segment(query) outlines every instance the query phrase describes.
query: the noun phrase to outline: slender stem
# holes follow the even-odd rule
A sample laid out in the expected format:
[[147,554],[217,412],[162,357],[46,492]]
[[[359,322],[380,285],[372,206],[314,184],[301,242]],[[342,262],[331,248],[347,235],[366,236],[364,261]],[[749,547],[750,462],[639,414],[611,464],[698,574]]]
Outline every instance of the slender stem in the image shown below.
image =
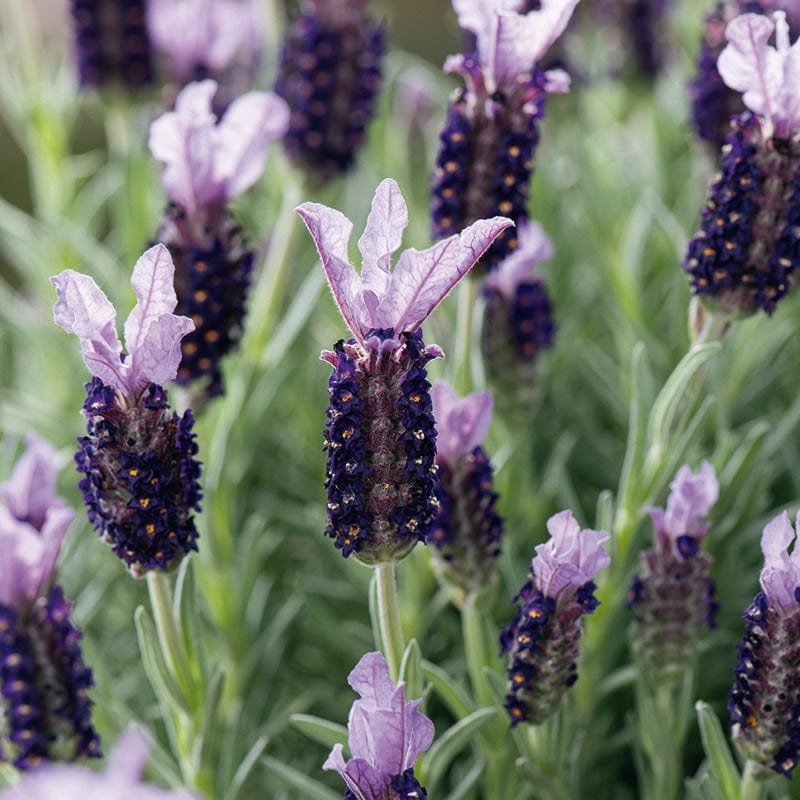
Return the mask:
[[147,573],[147,582],[149,595],[160,644],[169,668],[190,705],[193,706],[195,683],[193,679],[191,666],[183,635],[173,609],[172,596],[169,580],[164,572],[159,570],[152,570]]
[[461,609],[462,631],[464,642],[465,655],[474,695],[478,703],[482,706],[494,706],[494,701],[484,676],[484,668],[492,665],[487,651],[483,620],[482,611],[474,595],[469,594]]
[[747,759],[740,784],[739,800],[759,800],[762,796],[762,785],[759,765],[751,759]]
[[377,591],[378,620],[384,652],[392,679],[397,681],[399,677],[399,671],[405,644],[399,613],[394,561],[378,563],[375,567],[375,571]]
[[473,331],[472,324],[475,301],[477,296],[477,280],[470,278],[461,281],[458,292],[458,302],[455,347],[455,368],[454,387],[458,393],[463,395],[472,389],[471,360]]

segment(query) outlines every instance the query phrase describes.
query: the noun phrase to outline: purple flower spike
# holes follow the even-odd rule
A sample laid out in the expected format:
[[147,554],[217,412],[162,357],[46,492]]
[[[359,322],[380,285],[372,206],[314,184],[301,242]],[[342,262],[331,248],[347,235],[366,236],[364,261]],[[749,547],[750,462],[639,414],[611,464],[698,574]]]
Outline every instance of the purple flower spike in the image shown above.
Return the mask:
[[654,545],[640,554],[641,569],[632,582],[628,596],[628,605],[634,612],[634,626],[633,647],[643,656],[647,673],[661,679],[683,674],[694,658],[703,633],[713,626],[718,608],[713,581],[710,576],[712,558],[699,548],[710,527],[703,520],[718,498],[719,486],[713,466],[704,460],[696,474],[686,465],[682,466],[671,484],[666,509],[648,508],[654,527]]
[[[800,148],[797,135],[800,126],[800,44],[789,45],[789,34],[784,11],[775,11],[775,23],[761,14],[744,14],[732,20],[725,29],[730,43],[718,58],[718,71],[728,85],[743,93],[744,104],[750,109],[731,120],[731,131],[721,155],[721,169],[710,186],[706,205],[701,213],[700,228],[690,242],[683,266],[691,274],[693,290],[714,310],[734,318],[763,310],[771,315],[780,299],[789,292],[800,257]],[[777,47],[766,43],[774,31]]]
[[765,562],[760,576],[761,590],[742,616],[746,622],[744,639],[737,649],[738,661],[735,670],[735,682],[730,694],[728,707],[733,725],[733,737],[746,756],[756,762],[766,775],[772,770],[790,778],[800,758],[800,672],[797,655],[797,643],[800,638],[800,551],[797,546],[795,531],[785,511],[765,526],[761,542]]
[[353,757],[345,763],[342,744],[335,744],[322,768],[339,772],[355,800],[408,800],[427,797],[426,791],[413,779],[413,768],[420,753],[428,749],[433,741],[434,727],[431,721],[418,710],[421,700],[405,701],[403,684],[395,685],[389,676],[387,664],[379,652],[365,654],[348,677],[348,683],[362,698],[353,703],[348,722],[348,744]]
[[519,603],[515,619],[501,632],[500,643],[509,658],[509,692],[506,699],[506,707],[512,726],[524,721],[540,724],[554,711],[562,696],[577,679],[576,664],[584,614],[592,613],[599,603],[594,596],[594,578],[599,570],[611,562],[603,546],[610,537],[606,531],[581,530],[570,511],[566,510],[550,518],[546,524],[552,539],[537,547],[528,580],[514,599]]
[[333,538],[345,557],[353,553],[366,564],[404,557],[418,541],[424,541],[436,514],[435,477],[436,437],[425,364],[443,353],[437,346],[425,347],[419,326],[480,257],[498,233],[512,223],[503,218],[482,221],[424,251],[404,250],[392,271],[391,256],[399,248],[408,220],[406,204],[395,182],[387,178],[378,186],[359,246],[364,264],[359,275],[348,259],[348,246],[353,224],[339,211],[314,203],[305,203],[297,209],[314,239],[335,300],[354,338],[321,355],[335,368],[329,380],[330,403],[326,428],[328,511],[326,534]]
[[125,357],[115,330],[115,309],[90,277],[68,270],[51,279],[58,296],[54,311],[55,322],[80,338],[84,361],[93,377],[86,385],[87,397],[82,410],[88,421],[86,437],[78,438],[79,450],[75,457],[78,470],[86,476],[79,482],[91,523],[137,576],[153,568],[167,569],[176,565],[186,552],[196,547],[197,534],[191,512],[200,508],[199,469],[191,410],[187,410],[182,418],[168,409],[167,396],[161,384],[176,377],[181,355],[181,338],[195,326],[191,319],[171,313],[178,302],[172,284],[174,269],[169,252],[162,244],[149,249],[136,263],[131,282],[138,299],[125,324],[125,337],[128,353]]
[[[523,14],[516,13],[521,3],[508,0],[455,0],[454,4],[461,26],[477,37],[477,52],[450,57],[445,64],[445,71],[461,73],[467,85],[453,95],[444,127],[441,132],[432,189],[431,229],[435,238],[446,237],[475,220],[501,214],[517,222],[526,219],[530,179],[534,168],[534,153],[539,140],[538,123],[543,117],[546,95],[569,91],[569,77],[561,70],[542,71],[539,63],[546,50],[566,27],[578,0],[543,0],[539,9]],[[490,270],[519,245],[515,231],[506,231],[494,244],[483,260],[483,267]]]
[[320,185],[344,173],[352,167],[365,138],[366,128],[373,116],[382,80],[382,64],[387,45],[387,28],[371,19],[366,12],[367,0],[304,0],[300,4],[300,13],[289,26],[281,50],[275,91],[286,100],[291,110],[291,122],[283,143],[287,156],[304,171],[307,181]]
[[142,783],[140,776],[145,764],[148,746],[142,734],[134,729],[122,737],[116,744],[108,759],[106,769],[100,773],[80,765],[44,765],[12,787],[0,791],[0,800],[51,800],[56,797],[60,800],[98,800],[103,797],[115,800],[196,800],[196,796],[185,790],[165,790],[151,784]]
[[[788,25],[785,12],[776,11],[774,24],[767,16],[756,14],[744,14],[731,21],[725,29],[729,44],[720,54],[717,65],[720,74],[728,86],[743,93],[744,104],[761,118],[765,139],[774,136],[780,139],[789,139],[800,124],[800,42],[790,46]],[[767,44],[774,31],[776,40],[776,47]]]
[[454,603],[462,605],[467,597],[477,594],[492,584],[495,578],[495,562],[500,553],[503,530],[503,522],[496,509],[498,495],[492,490],[493,471],[488,457],[481,446],[491,421],[492,399],[488,392],[475,392],[460,399],[449,385],[439,380],[432,389],[433,408],[438,432],[436,463],[438,470],[437,498],[439,505],[436,521],[427,538],[434,568],[439,579],[450,588]]
[[89,276],[68,269],[49,280],[56,288],[58,300],[54,308],[54,321],[69,333],[79,336],[85,364],[90,372],[124,397],[134,402],[149,383],[162,384],[176,376],[180,357],[180,339],[195,326],[190,319],[172,314],[177,302],[173,284],[174,267],[168,250],[162,245],[156,245],[145,252],[134,267],[131,283],[137,297],[137,303],[125,323],[127,358],[122,358],[122,347],[115,328],[116,312],[104,293]]
[[261,175],[269,142],[283,135],[288,124],[288,108],[282,99],[272,93],[250,92],[236,99],[218,123],[211,104],[217,89],[216,81],[206,80],[187,85],[178,95],[174,111],[164,114],[151,125],[148,145],[153,156],[167,165],[162,179],[170,198],[184,211],[196,232],[215,222],[227,202],[253,185]]
[[502,216],[478,221],[461,232],[422,251],[411,248],[403,252],[392,271],[390,264],[391,255],[400,247],[403,232],[408,224],[407,206],[398,186],[392,179],[384,179],[376,190],[364,232],[358,244],[364,262],[360,276],[349,261],[347,250],[353,224],[340,212],[317,203],[306,203],[296,208],[315,241],[335,300],[348,326],[359,343],[364,345],[367,332],[374,329],[392,329],[396,335],[414,332],[475,263],[498,235],[513,223]]
[[99,755],[99,741],[91,721],[91,704],[86,692],[93,684],[91,671],[84,664],[80,649],[81,634],[70,621],[71,604],[65,600],[61,588],[55,584],[55,564],[65,532],[75,513],[55,494],[56,454],[52,447],[41,439],[29,435],[26,450],[7,482],[0,484],[0,666],[0,717],[5,721],[0,730],[0,762],[8,761],[24,771],[46,760],[68,760]]
[[500,410],[506,413],[513,413],[525,409],[529,404],[531,392],[534,386],[539,352],[551,346],[554,333],[552,307],[539,264],[551,258],[553,253],[552,244],[538,223],[524,220],[518,224],[518,249],[514,250],[488,275],[484,284],[485,306],[482,333],[482,349],[489,378],[497,388],[496,396],[502,404]]
[[70,6],[75,37],[76,58],[81,88],[99,88],[108,84],[119,83],[131,90],[138,90],[153,81],[153,70],[151,48],[146,25],[147,3],[143,0],[71,0]]
[[225,95],[236,96],[239,89],[249,85],[260,59],[264,22],[258,5],[252,0],[148,0],[148,29],[154,46],[164,57],[167,74],[181,87],[195,80],[210,78],[219,81],[225,88]]

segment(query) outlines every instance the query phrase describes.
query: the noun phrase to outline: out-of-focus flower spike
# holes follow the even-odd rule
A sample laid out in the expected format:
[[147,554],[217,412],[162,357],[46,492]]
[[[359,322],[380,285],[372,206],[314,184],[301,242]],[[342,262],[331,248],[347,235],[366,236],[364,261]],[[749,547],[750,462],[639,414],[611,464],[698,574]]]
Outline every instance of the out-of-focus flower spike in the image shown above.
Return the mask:
[[147,29],[145,0],[71,0],[71,10],[75,39],[76,56],[80,86],[87,88],[97,88],[113,83],[120,83],[135,91],[151,83],[153,79],[153,71],[151,47]]
[[210,79],[186,86],[177,97],[175,111],[164,114],[151,125],[149,144],[153,156],[166,164],[162,179],[172,203],[168,209],[157,238],[168,246],[176,267],[175,283],[178,299],[177,312],[192,319],[196,327],[182,339],[182,357],[176,380],[182,385],[197,384],[203,397],[212,397],[223,392],[220,361],[236,344],[242,332],[245,305],[255,254],[226,208],[230,201],[253,185],[262,175],[269,142],[285,133],[289,115],[285,102],[274,93],[250,92],[231,102],[219,122],[211,107],[218,85]]
[[524,721],[540,724],[555,710],[562,696],[577,681],[576,660],[578,656],[583,615],[594,611],[598,604],[594,594],[597,571],[611,563],[603,545],[610,537],[606,531],[582,530],[570,511],[566,510],[550,518],[546,524],[551,537],[545,544],[537,545],[528,580],[514,599],[518,602],[517,613],[513,621],[501,632],[500,642],[509,659],[509,692],[506,699],[506,707],[512,726]]
[[456,604],[461,605],[467,597],[477,595],[493,584],[496,578],[495,563],[501,549],[503,522],[496,509],[497,494],[493,490],[493,469],[482,445],[491,420],[492,399],[488,392],[478,392],[459,398],[451,387],[442,380],[433,385],[431,393],[437,430],[437,498],[439,506],[436,520],[427,537],[433,566],[439,579],[450,589]]
[[552,307],[542,273],[538,265],[552,257],[552,244],[538,223],[525,220],[518,224],[519,247],[512,252],[488,275],[484,284],[485,305],[481,341],[484,360],[490,381],[497,389],[496,396],[504,413],[524,408],[534,384],[539,353],[551,346],[554,333]]
[[232,100],[250,87],[261,58],[264,22],[260,7],[255,0],[149,0],[147,20],[149,33],[155,49],[163,61],[166,72],[179,89],[192,82],[209,78],[213,79],[221,86],[214,98],[215,111],[223,112]]
[[[729,43],[718,58],[718,70],[727,85],[741,92],[748,110],[732,120],[732,131],[722,151],[720,173],[713,179],[697,233],[691,239],[683,266],[690,273],[693,290],[713,311],[733,317],[755,313],[760,309],[772,314],[781,298],[790,290],[794,272],[800,260],[800,72],[800,44],[790,45],[784,11],[777,11],[774,23],[764,15],[744,14],[731,21],[725,30]],[[778,47],[767,44],[774,31]]]
[[432,722],[418,710],[421,700],[405,701],[403,682],[396,686],[391,680],[386,662],[378,652],[363,655],[348,677],[348,683],[361,697],[353,703],[348,720],[348,742],[352,758],[345,762],[342,744],[336,744],[323,765],[324,769],[339,771],[348,789],[346,800],[424,800],[427,796],[426,790],[420,786],[413,774],[414,766],[420,753],[428,749],[433,741],[434,729]]
[[800,758],[800,670],[797,658],[797,643],[800,636],[800,551],[797,546],[794,529],[785,511],[765,526],[761,542],[765,562],[760,577],[761,589],[743,615],[746,622],[744,639],[737,649],[738,660],[735,670],[735,682],[730,693],[728,706],[733,726],[733,738],[746,756],[757,764],[762,773],[777,772],[790,778]]
[[198,800],[195,795],[185,790],[164,790],[152,784],[143,783],[140,776],[145,763],[148,746],[141,731],[134,729],[119,739],[109,757],[105,770],[98,772],[81,765],[44,765],[24,777],[18,784],[0,791],[0,800],[51,800],[56,797],[60,800],[96,800],[102,797],[117,800]]
[[718,606],[715,596],[714,583],[710,575],[711,557],[699,548],[709,526],[703,520],[718,497],[719,486],[713,466],[704,461],[697,472],[693,474],[687,464],[680,468],[671,485],[666,508],[650,508],[649,512],[654,525],[654,546],[640,554],[641,570],[634,578],[628,596],[628,604],[634,614],[633,646],[644,658],[648,673],[658,680],[670,675],[682,675],[691,664],[704,631],[713,627]]
[[65,601],[61,587],[55,584],[55,564],[61,542],[75,512],[55,494],[57,456],[51,445],[30,435],[25,452],[7,482],[0,484],[0,673],[0,761],[11,761],[17,769],[28,770],[47,760],[67,760],[99,756],[99,739],[91,722],[91,702],[86,691],[93,685],[92,672],[83,662],[80,646],[81,634],[70,622],[71,603]]
[[366,13],[367,0],[305,0],[301,5],[300,14],[290,26],[282,47],[275,91],[286,100],[291,110],[291,120],[284,142],[286,152],[312,183],[321,184],[350,169],[363,143],[367,126],[373,116],[382,78],[381,73],[387,38],[385,26],[372,21]]
[[174,268],[167,248],[160,244],[146,251],[135,265],[131,282],[138,299],[125,324],[126,356],[114,328],[115,309],[91,278],[68,269],[52,279],[58,298],[53,312],[56,323],[80,338],[85,364],[94,378],[86,385],[87,397],[82,410],[88,421],[87,436],[79,438],[75,464],[84,477],[79,483],[90,520],[104,541],[112,544],[115,552],[137,576],[151,569],[168,569],[177,564],[186,552],[196,548],[197,535],[192,514],[200,505],[199,473],[192,412],[187,409],[182,418],[170,410],[162,384],[175,378],[181,356],[180,339],[195,326],[191,320],[173,313],[177,300],[173,287]]
[[[547,49],[565,29],[578,0],[542,0],[539,8],[526,14],[517,13],[520,3],[476,0],[453,0],[460,26],[476,36],[477,48],[475,53],[449,57],[444,71],[461,73],[467,85],[452,96],[445,124],[441,132],[432,189],[432,232],[435,239],[448,236],[478,219],[498,214],[510,217],[516,222],[527,217],[529,184],[534,165],[534,152],[539,140],[538,123],[543,116],[547,93],[568,91],[569,77],[561,70],[542,71],[540,61]],[[518,246],[517,232],[510,230],[499,238],[481,262],[489,270]]]
[[425,364],[442,353],[438,346],[424,346],[420,325],[511,221],[501,218],[482,220],[457,234],[424,250],[406,249],[391,268],[391,257],[398,248],[408,222],[407,207],[396,183],[388,178],[378,186],[359,246],[364,262],[360,274],[348,260],[348,246],[353,224],[339,211],[311,202],[296,208],[316,244],[333,296],[354,338],[321,355],[334,368],[329,381],[330,402],[326,427],[328,515],[327,533],[346,556],[353,554],[366,564],[394,560],[408,554],[418,541],[424,541],[436,514],[435,473],[436,434]]

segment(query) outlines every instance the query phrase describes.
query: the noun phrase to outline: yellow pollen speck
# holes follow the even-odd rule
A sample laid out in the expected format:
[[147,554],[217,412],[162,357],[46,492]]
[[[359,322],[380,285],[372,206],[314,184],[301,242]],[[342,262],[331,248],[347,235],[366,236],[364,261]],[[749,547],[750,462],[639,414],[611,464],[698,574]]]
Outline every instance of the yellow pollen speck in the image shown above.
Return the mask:
[[153,535],[155,531],[155,525],[151,523],[148,523],[145,527],[145,529],[148,535]]
[[151,502],[150,498],[145,497],[139,499],[139,503],[142,508],[148,508]]
[[133,468],[129,470],[129,474],[131,477],[135,477],[139,474],[139,470],[137,468]]
[[196,261],[194,267],[194,269],[199,272],[205,272],[208,268],[207,262],[201,261]]
[[511,157],[516,158],[520,155],[521,152],[519,147],[517,146],[512,146],[508,149],[508,153]]

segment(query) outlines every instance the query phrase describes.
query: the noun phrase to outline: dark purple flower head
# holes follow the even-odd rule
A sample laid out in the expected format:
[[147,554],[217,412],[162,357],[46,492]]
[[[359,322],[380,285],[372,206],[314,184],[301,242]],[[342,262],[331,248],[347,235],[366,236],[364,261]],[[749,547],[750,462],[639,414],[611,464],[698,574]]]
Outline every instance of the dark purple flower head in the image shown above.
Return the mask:
[[567,689],[577,680],[576,664],[583,615],[594,611],[598,604],[594,596],[594,579],[598,571],[609,564],[610,558],[603,547],[610,536],[606,531],[581,530],[570,511],[566,510],[548,519],[547,527],[551,537],[546,543],[537,546],[529,577],[515,599],[519,603],[514,620],[502,630],[500,639],[502,648],[509,656],[509,690],[506,706],[512,725],[526,720],[538,724],[550,715]]
[[346,763],[343,756],[343,745],[336,743],[322,768],[338,771],[356,800],[400,800],[411,795],[399,793],[398,787],[408,770],[412,770],[420,753],[428,749],[433,741],[434,727],[431,721],[418,710],[421,700],[405,701],[403,684],[395,685],[390,678],[387,665],[380,653],[374,652],[365,654],[348,677],[348,683],[361,697],[353,703],[348,720],[348,743],[352,757]]
[[[542,71],[538,61],[566,26],[578,0],[545,0],[538,10],[519,15],[520,2],[486,2],[482,0],[455,0],[454,4],[461,26],[476,36],[477,52],[449,57],[444,71],[461,73],[467,85],[453,95],[442,131],[433,182],[432,231],[435,238],[446,237],[478,219],[501,213],[517,222],[527,217],[528,190],[534,164],[534,152],[538,142],[538,121],[544,116],[544,102],[548,93],[569,91],[569,78],[563,70]],[[497,240],[483,261],[484,268],[491,269],[518,245],[515,231],[508,231]]]
[[335,300],[354,337],[321,356],[335,368],[329,380],[330,403],[326,428],[328,511],[327,533],[347,557],[352,553],[367,563],[397,559],[408,553],[419,540],[423,542],[436,514],[435,469],[436,437],[425,364],[443,353],[437,346],[425,347],[419,326],[487,248],[495,236],[511,222],[501,218],[479,221],[466,230],[425,250],[407,249],[391,269],[391,255],[398,249],[408,220],[406,204],[395,182],[388,179],[379,184],[359,247],[364,261],[360,275],[349,261],[347,248],[353,224],[338,211],[310,202],[297,208],[315,241]]
[[134,728],[119,740],[110,754],[105,770],[98,772],[82,765],[44,765],[25,777],[16,785],[0,791],[0,800],[52,800],[57,797],[61,800],[153,800],[196,800],[196,796],[185,790],[165,790],[151,784],[144,784],[141,779],[149,747],[142,733]]
[[212,110],[212,100],[217,90],[217,83],[210,79],[187,85],[177,97],[174,111],[165,113],[151,124],[148,144],[153,157],[166,165],[162,179],[168,195],[186,214],[184,222],[190,229],[183,238],[201,246],[207,242],[209,228],[214,229],[226,204],[254,184],[262,175],[269,141],[284,135],[288,122],[288,110],[283,100],[270,92],[249,92],[234,100],[219,121]]
[[718,497],[719,486],[713,467],[706,460],[694,474],[687,465],[681,467],[671,485],[666,508],[650,508],[649,512],[654,524],[654,546],[640,554],[641,570],[634,578],[628,596],[628,603],[634,614],[633,647],[643,655],[649,673],[663,678],[668,673],[682,675],[694,657],[698,643],[704,631],[713,626],[718,604],[715,598],[714,583],[710,576],[711,557],[699,548],[710,526],[701,519],[706,516]]
[[733,724],[733,737],[746,756],[759,764],[764,772],[774,771],[790,777],[800,758],[800,671],[797,654],[797,643],[800,638],[800,551],[797,546],[795,530],[785,512],[765,525],[761,542],[764,559],[760,580],[762,590],[742,615],[746,621],[745,635],[737,650],[738,660],[728,706]]
[[289,26],[281,51],[275,91],[286,100],[291,110],[291,120],[284,142],[285,150],[292,161],[303,170],[308,181],[320,185],[349,170],[353,165],[364,140],[367,126],[373,116],[382,80],[382,64],[387,45],[387,32],[385,26],[370,19],[366,12],[366,0],[306,0],[300,4],[300,14]]
[[199,509],[200,488],[191,410],[181,417],[170,411],[162,384],[176,377],[181,355],[181,338],[195,326],[190,319],[172,313],[177,301],[173,285],[173,264],[166,247],[160,244],[148,250],[135,265],[131,282],[138,299],[125,324],[126,357],[115,331],[115,309],[90,277],[68,270],[51,279],[59,296],[53,312],[57,323],[80,338],[85,363],[94,377],[86,386],[88,395],[82,410],[88,421],[86,437],[80,437],[76,461],[78,470],[86,475],[80,482],[90,521],[136,576],[154,568],[167,569],[177,564],[184,553],[196,547],[197,534],[191,512]]
[[[725,30],[729,43],[719,57],[717,67],[727,85],[743,93],[743,101],[749,110],[732,120],[732,130],[722,151],[721,171],[713,180],[696,235],[691,239],[683,266],[691,275],[693,291],[713,310],[733,317],[750,314],[760,309],[772,314],[781,298],[790,290],[794,272],[800,261],[800,87],[800,44],[791,45],[784,11],[776,11],[774,22],[761,14],[744,14],[731,21]],[[767,44],[774,32],[777,46]]]
[[143,0],[71,0],[71,8],[80,85],[84,88],[96,88],[115,83],[121,84],[133,90],[140,89],[153,81],[153,69],[151,47],[146,24],[146,11],[147,3]]
[[479,593],[495,580],[495,563],[501,549],[503,522],[496,509],[497,496],[492,487],[493,472],[489,459],[481,446],[491,421],[492,399],[488,392],[475,392],[460,399],[449,385],[439,380],[431,391],[436,422],[438,451],[436,456],[438,513],[427,539],[437,577],[451,589],[454,601],[459,605],[469,596]]
[[56,454],[50,444],[29,435],[26,450],[7,482],[0,484],[0,670],[0,717],[5,721],[0,730],[0,762],[9,761],[23,771],[38,765],[42,760],[68,760],[99,755],[99,741],[91,722],[91,705],[86,692],[93,684],[91,671],[83,663],[80,647],[81,633],[69,622],[71,604],[64,599],[62,589],[55,584],[55,564],[63,537],[75,513],[55,494]]
[[148,0],[148,29],[154,46],[163,58],[166,71],[174,82],[181,86],[202,78],[212,78],[223,86],[226,94],[235,96],[239,91],[249,86],[260,61],[264,28],[263,14],[255,0]]
[[554,331],[551,303],[539,265],[552,256],[552,244],[538,223],[522,220],[518,225],[518,246],[488,274],[484,284],[485,306],[481,340],[484,360],[490,380],[495,387],[501,411],[515,412],[524,409],[534,385],[539,351],[551,347]]

